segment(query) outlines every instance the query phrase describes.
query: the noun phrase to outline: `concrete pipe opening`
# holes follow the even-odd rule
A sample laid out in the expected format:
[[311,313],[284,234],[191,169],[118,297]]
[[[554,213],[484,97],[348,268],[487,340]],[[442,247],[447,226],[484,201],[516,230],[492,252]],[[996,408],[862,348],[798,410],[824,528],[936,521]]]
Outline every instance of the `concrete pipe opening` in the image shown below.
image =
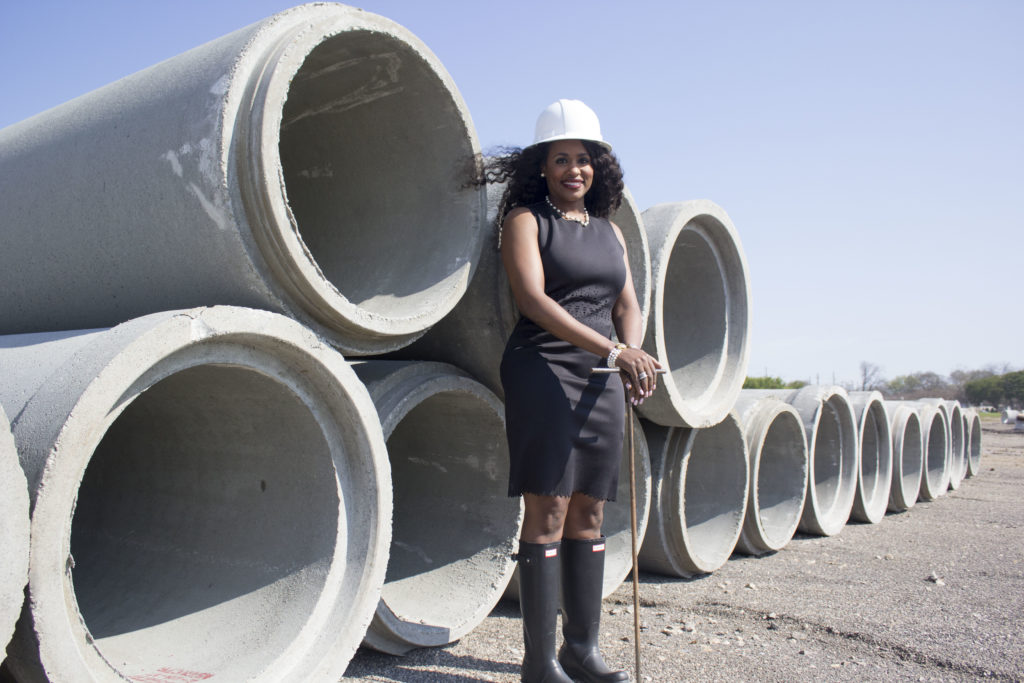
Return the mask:
[[912,507],[918,499],[922,476],[923,460],[923,440],[920,417],[916,411],[906,406],[894,406],[891,418],[891,429],[893,449],[892,454],[892,479],[887,510],[895,512],[904,511]]
[[741,531],[746,507],[749,470],[745,440],[737,415],[730,413],[721,423],[705,429],[666,428],[655,425],[646,430],[649,441],[653,437],[657,445],[651,452],[655,492],[652,503],[651,519],[640,555],[641,567],[649,571],[684,577],[713,572],[728,560],[735,547]]
[[446,645],[459,639],[480,624],[500,598],[515,568],[512,558],[521,522],[520,500],[507,496],[508,460],[502,405],[494,394],[460,370],[449,365],[429,362],[367,361],[352,365],[366,384],[380,415],[391,465],[395,501],[390,556],[382,596],[364,643],[372,648],[393,654],[403,654],[414,648]]
[[920,485],[919,500],[932,501],[945,493],[948,487],[949,447],[947,429],[940,411],[935,406],[923,405],[920,412],[921,417],[924,459],[924,468]]
[[[0,252],[0,284],[13,295],[0,302],[0,333],[111,326],[139,315],[199,305],[228,304],[271,310],[300,320],[349,355],[383,354],[412,342],[452,309],[465,291],[480,251],[486,207],[485,189],[469,185],[481,149],[467,107],[442,63],[416,36],[386,18],[338,3],[312,3],[294,7],[193,49],[0,132],[0,173],[23,202],[0,204],[0,218],[12,246]],[[67,231],[68,215],[91,230]],[[94,173],[70,173],[75,168],[96,168]]]
[[654,206],[643,213],[652,252],[652,310],[643,347],[670,369],[664,377],[664,388],[657,392],[640,407],[641,414],[649,420],[668,426],[710,427],[721,421],[734,404],[745,378],[749,352],[748,346],[749,324],[748,312],[749,290],[746,262],[738,235],[729,218],[721,208],[708,201],[694,201]]
[[804,503],[808,477],[808,449],[803,426],[799,415],[793,407],[777,399],[759,399],[746,410],[742,394],[736,406],[743,422],[750,466],[750,481],[746,512],[736,550],[749,555],[758,555],[779,550],[790,541],[799,524]]
[[[280,159],[288,208],[307,252],[293,254],[296,274],[315,266],[330,283],[322,289],[335,306],[353,309],[350,316],[337,318],[339,326],[354,322],[372,333],[407,336],[424,331],[453,307],[469,283],[470,267],[480,250],[483,215],[483,190],[467,191],[463,186],[471,177],[473,157],[478,151],[470,119],[447,74],[427,49],[402,31],[358,27],[331,34],[331,23],[313,42],[303,37],[295,41],[299,46],[314,45],[294,74],[286,71],[280,75],[290,80],[278,130],[261,131],[272,137],[279,132]],[[290,224],[274,222],[274,240],[280,240]],[[276,106],[274,82],[269,84],[265,106]],[[276,186],[277,174],[265,176]]]
[[890,422],[882,396],[878,391],[850,393],[850,400],[858,422],[860,461],[856,493],[851,513],[852,518],[861,522],[878,523],[884,516],[888,506],[892,475],[892,443]]
[[6,644],[11,637],[24,600],[24,590],[28,576],[29,550],[29,499],[25,477],[20,465],[17,451],[5,411],[0,406],[0,549],[0,644]]
[[859,470],[859,447],[855,419],[845,391],[838,387],[808,387],[797,392],[791,401],[801,414],[808,434],[810,471],[807,497],[802,515],[800,530],[818,535],[829,536],[839,533],[848,521],[855,495]]
[[[22,415],[25,439],[44,433],[55,443],[27,442],[26,450],[43,458],[32,465],[35,476],[30,582],[32,624],[16,634],[14,674],[26,680],[149,680],[182,673],[236,680],[337,680],[362,639],[383,584],[391,497],[384,442],[370,398],[343,358],[295,322],[272,313],[223,307],[147,316],[106,331],[78,336],[78,349],[61,360],[28,401]],[[22,362],[33,348],[20,346]]]
[[976,476],[980,470],[982,431],[980,417],[973,409],[966,414],[966,422],[968,426],[966,430],[967,476],[970,477]]

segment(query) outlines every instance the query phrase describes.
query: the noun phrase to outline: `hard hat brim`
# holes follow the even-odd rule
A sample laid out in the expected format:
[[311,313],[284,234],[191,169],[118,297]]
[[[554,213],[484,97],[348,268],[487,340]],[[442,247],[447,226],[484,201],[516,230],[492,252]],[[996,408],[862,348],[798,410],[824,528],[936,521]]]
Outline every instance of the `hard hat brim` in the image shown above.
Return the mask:
[[595,143],[601,146],[607,151],[612,151],[612,145],[608,142],[602,139],[597,139],[571,134],[559,135],[550,136],[540,140],[537,140],[527,146],[527,148],[546,143],[562,140],[583,140]]

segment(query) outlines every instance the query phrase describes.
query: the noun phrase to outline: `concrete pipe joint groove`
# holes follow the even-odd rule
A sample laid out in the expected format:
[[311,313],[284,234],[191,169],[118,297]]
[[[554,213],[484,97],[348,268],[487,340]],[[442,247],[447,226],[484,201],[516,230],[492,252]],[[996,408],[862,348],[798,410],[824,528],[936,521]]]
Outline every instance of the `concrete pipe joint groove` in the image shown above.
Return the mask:
[[912,508],[918,499],[921,482],[924,458],[921,422],[918,412],[910,406],[889,402],[886,407],[890,417],[890,428],[892,439],[892,476],[887,510],[894,512],[900,512]]
[[351,356],[382,353],[410,343],[449,312],[465,291],[479,254],[486,203],[484,188],[469,185],[480,149],[467,107],[440,61],[410,32],[383,17],[335,3],[315,3],[289,9],[0,131],[0,173],[10,200],[0,204],[6,247],[0,251],[0,279],[5,295],[0,306],[0,334],[108,326],[153,312],[215,303],[268,309],[296,318]]
[[698,200],[657,205],[646,210],[642,215],[650,243],[652,268],[652,306],[643,347],[669,369],[658,391],[640,407],[640,414],[648,420],[667,426],[703,428],[718,424],[733,406],[744,381],[748,364],[750,319],[748,312],[750,293],[747,264],[737,232],[725,211],[710,201]]
[[371,621],[383,585],[390,537],[391,489],[385,442],[369,394],[342,357],[299,323],[274,313],[233,307],[212,307],[147,315],[109,329],[0,337],[0,403],[16,418],[12,432],[22,455],[32,503],[28,601],[8,652],[8,664],[18,681],[77,681],[170,680],[171,675],[250,681],[338,681]]
[[[629,445],[627,432],[624,442],[615,501],[605,503],[602,532],[606,537],[605,566],[602,596],[607,599],[632,572],[632,551],[629,472]],[[636,508],[638,545],[645,536],[651,513],[652,477],[650,457],[642,420],[633,412],[634,442],[634,478],[636,485]],[[510,600],[519,601],[518,568],[505,591],[504,597]]]
[[[480,259],[466,293],[448,316],[435,325],[422,337],[410,345],[388,355],[389,358],[438,361],[452,364],[468,372],[498,396],[503,399],[499,368],[503,349],[519,317],[519,313],[500,256],[496,223],[501,197],[507,186],[501,183],[487,185],[488,211]],[[620,228],[626,243],[633,283],[642,312],[642,322],[646,326],[651,296],[651,270],[647,237],[640,214],[628,189],[624,189],[622,206],[609,217]]]
[[520,501],[507,495],[509,461],[505,438],[503,405],[491,391],[454,366],[433,362],[371,360],[353,363],[354,370],[366,385],[376,407],[386,440],[391,467],[395,501],[390,555],[382,595],[363,643],[375,649],[397,655],[418,647],[441,646],[456,641],[479,625],[499,600],[515,568],[513,557],[522,519]]
[[860,469],[859,441],[856,422],[846,391],[838,386],[811,385],[795,390],[748,390],[745,395],[764,395],[775,396],[791,404],[800,415],[805,429],[809,451],[809,475],[807,492],[799,530],[811,534],[830,536],[839,533],[849,519],[854,501]]
[[725,563],[733,552],[741,532],[746,508],[749,474],[747,451],[742,428],[737,415],[731,411],[718,425],[703,429],[666,427],[645,421],[644,428],[651,459],[652,477],[652,496],[651,517],[639,555],[640,569],[672,576],[690,577],[715,571]]
[[880,392],[875,391],[850,392],[849,399],[853,409],[859,437],[860,464],[851,516],[854,520],[869,523],[877,523],[883,519],[888,507],[892,475],[892,444],[891,427],[884,400]]
[[742,390],[734,410],[740,417],[748,452],[750,477],[746,511],[740,536],[737,542],[737,551],[750,555],[759,555],[780,550],[792,539],[801,519],[808,479],[808,447],[803,425],[798,412],[790,405],[775,397],[747,396]]
[[16,448],[5,411],[0,405],[0,550],[0,631],[0,645],[5,645],[11,637],[24,600],[24,590],[27,580],[29,556],[29,500],[26,481],[20,465]]

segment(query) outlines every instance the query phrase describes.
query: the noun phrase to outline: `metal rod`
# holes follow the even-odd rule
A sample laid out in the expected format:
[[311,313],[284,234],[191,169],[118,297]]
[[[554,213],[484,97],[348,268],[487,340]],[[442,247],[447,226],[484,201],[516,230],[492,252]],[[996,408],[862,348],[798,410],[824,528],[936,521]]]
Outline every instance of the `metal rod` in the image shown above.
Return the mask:
[[639,615],[640,609],[638,571],[638,539],[636,493],[634,424],[632,407],[627,391],[626,396],[626,416],[628,424],[629,448],[630,513],[631,525],[632,559],[632,583],[633,593],[635,678],[636,683],[641,682],[640,633],[640,624]]
[[[622,368],[594,367],[591,371],[592,374],[610,374],[619,373]],[[668,373],[668,370],[665,368],[661,368],[654,371],[659,375]]]

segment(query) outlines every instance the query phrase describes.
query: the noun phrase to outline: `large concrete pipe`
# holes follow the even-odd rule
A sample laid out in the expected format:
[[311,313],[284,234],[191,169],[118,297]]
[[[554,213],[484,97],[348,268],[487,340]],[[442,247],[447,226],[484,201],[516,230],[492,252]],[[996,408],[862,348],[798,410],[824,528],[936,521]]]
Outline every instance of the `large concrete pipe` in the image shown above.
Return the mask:
[[1007,408],[1006,408],[1001,411],[1001,423],[1006,424],[1015,425],[1018,419],[1019,411]]
[[920,484],[918,500],[929,502],[945,494],[949,483],[949,432],[944,415],[936,404],[917,401],[894,401],[891,405],[905,405],[917,411],[921,424],[923,459],[923,469]]
[[794,406],[800,415],[806,432],[809,449],[809,472],[807,496],[799,529],[804,532],[827,536],[839,533],[848,520],[853,506],[860,467],[859,462],[860,456],[856,422],[846,391],[838,386],[810,385],[796,390],[749,390],[749,395],[769,395],[778,397]]
[[965,443],[967,467],[967,477],[972,477],[977,475],[980,470],[981,447],[982,433],[980,418],[976,410],[970,409],[964,413],[966,429],[965,434]]
[[29,555],[29,501],[26,480],[20,465],[16,448],[5,412],[0,405],[0,550],[0,623],[0,647],[5,646],[12,634],[24,600],[24,589],[27,583]]
[[[602,596],[609,597],[632,572],[632,550],[629,475],[629,441],[624,444],[623,456],[620,466],[616,500],[605,504],[602,531],[606,537],[604,582]],[[637,527],[638,543],[644,538],[651,510],[652,477],[649,451],[641,421],[634,413],[634,476],[636,484]],[[504,598],[519,601],[518,571],[506,588]]]
[[858,521],[877,524],[884,516],[888,506],[892,475],[892,439],[890,422],[882,395],[877,390],[849,393],[850,404],[853,410],[859,436],[860,467],[858,471],[856,493],[850,517]]
[[392,471],[394,507],[390,556],[382,597],[363,643],[375,649],[400,656],[413,648],[446,645],[462,637],[480,624],[500,598],[515,568],[512,558],[521,525],[521,502],[507,495],[509,461],[504,432],[504,409],[495,395],[460,369],[440,363],[377,360],[353,363],[353,368],[367,386],[381,420]]
[[703,428],[718,424],[735,404],[746,375],[749,352],[748,342],[750,322],[748,311],[750,293],[746,261],[737,232],[725,211],[710,201],[699,200],[656,205],[642,214],[651,246],[652,274],[652,308],[643,345],[646,351],[659,359],[669,369],[658,391],[640,407],[641,415],[651,421],[668,426]]
[[743,429],[735,412],[730,412],[718,425],[704,429],[672,428],[646,422],[644,428],[650,453],[653,483],[651,517],[639,556],[640,567],[645,570],[673,576],[688,577],[715,571],[729,558],[735,548],[742,529],[749,481],[749,467]]
[[746,512],[736,550],[749,555],[758,555],[779,550],[791,540],[801,519],[808,479],[808,449],[806,437],[800,416],[792,406],[774,397],[747,396],[742,391],[734,408],[743,426],[748,453],[750,478]]
[[370,396],[340,355],[296,322],[276,314],[227,306],[147,315],[107,330],[17,335],[0,338],[0,402],[15,419],[12,424],[32,498],[29,594],[7,661],[18,681],[167,681],[176,672],[233,681],[338,681],[373,616],[384,580],[390,536],[391,489],[385,442]]
[[921,422],[918,412],[913,407],[889,402],[886,407],[890,418],[890,429],[892,440],[892,475],[887,510],[894,512],[904,511],[912,507],[917,501],[921,484],[924,456]]
[[[468,372],[499,396],[503,397],[499,370],[502,353],[519,315],[498,250],[498,235],[495,223],[504,184],[488,185],[488,217],[479,264],[467,291],[454,310],[413,344],[389,355],[393,358],[442,361],[455,365]],[[621,230],[626,243],[633,282],[646,324],[651,298],[651,268],[647,237],[640,214],[627,188],[623,194],[623,204],[610,218]]]
[[464,102],[438,59],[411,33],[385,18],[341,4],[316,3],[290,9],[0,131],[0,175],[4,180],[0,217],[6,243],[0,253],[0,334],[107,326],[150,312],[200,305],[231,304],[282,312],[308,325],[348,354],[382,353],[411,342],[446,314],[464,293],[480,249],[485,206],[485,192],[466,185],[479,144]]
[[921,401],[937,406],[945,417],[950,454],[950,460],[948,465],[949,489],[956,490],[966,475],[966,455],[962,411],[958,401],[933,398],[926,398]]

